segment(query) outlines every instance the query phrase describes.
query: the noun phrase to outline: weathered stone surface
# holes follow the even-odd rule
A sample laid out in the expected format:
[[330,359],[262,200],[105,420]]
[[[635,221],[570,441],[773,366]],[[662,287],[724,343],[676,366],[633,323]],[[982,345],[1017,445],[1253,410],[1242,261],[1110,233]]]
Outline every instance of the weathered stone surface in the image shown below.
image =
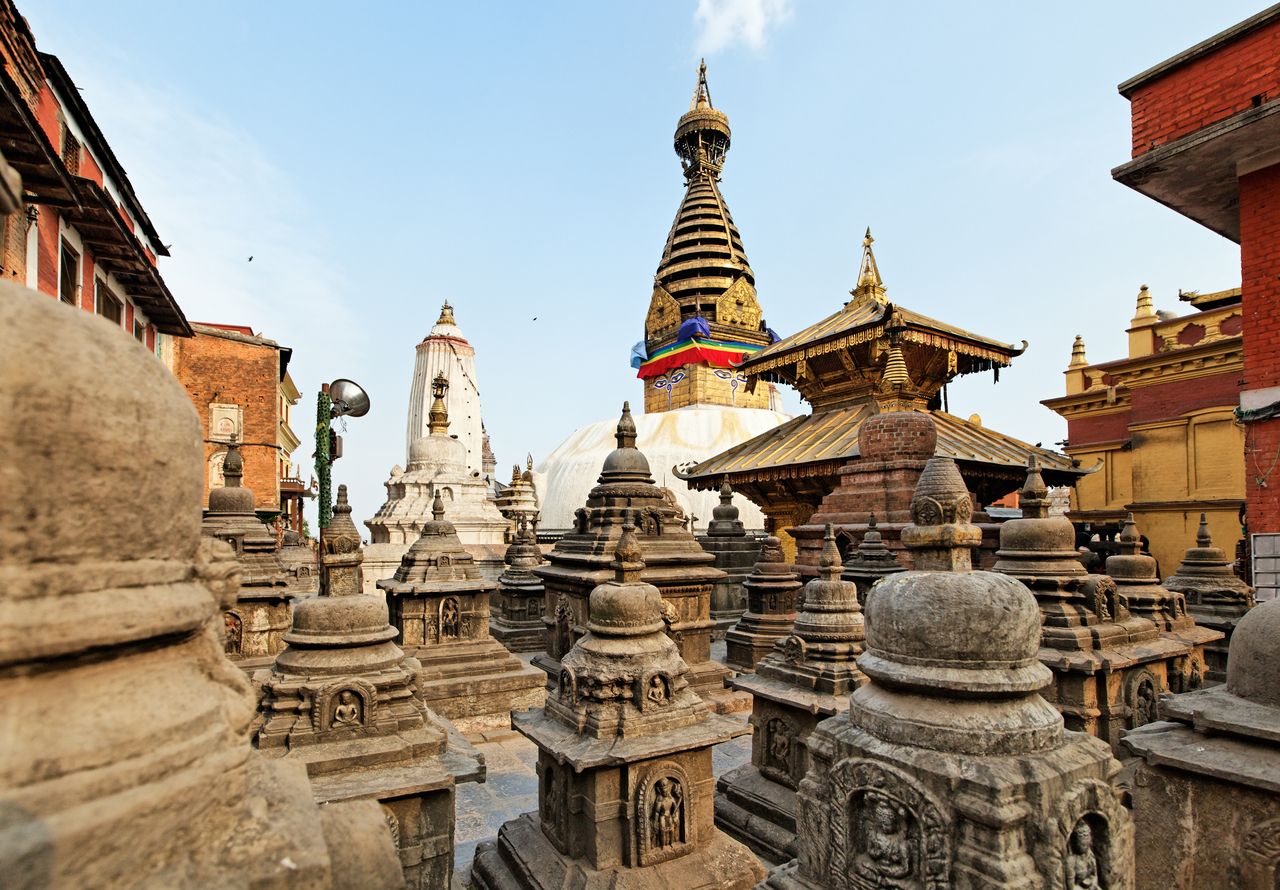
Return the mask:
[[725,573],[725,577],[714,584],[711,596],[711,616],[716,626],[713,634],[722,634],[739,620],[747,606],[743,584],[758,558],[761,541],[754,535],[748,535],[739,516],[739,509],[733,502],[733,490],[726,481],[721,487],[720,502],[713,510],[713,516],[706,533],[696,538],[704,550],[715,557],[715,567]]
[[1189,548],[1175,574],[1166,579],[1164,588],[1185,597],[1187,613],[1199,626],[1223,633],[1223,639],[1205,643],[1206,681],[1220,684],[1225,680],[1230,639],[1236,623],[1255,605],[1253,590],[1234,574],[1231,561],[1222,549],[1213,546],[1206,515],[1202,512],[1195,547]]
[[[403,886],[385,824],[365,807],[317,808],[300,766],[262,759],[245,739],[254,708],[247,678],[224,657],[221,612],[236,600],[240,568],[229,545],[199,535],[203,479],[201,432],[194,409],[181,386],[150,353],[106,321],[7,282],[0,284],[0,453],[0,722],[8,736],[0,748],[0,869],[5,887],[317,888]],[[331,828],[341,822],[343,849],[334,849]],[[57,375],[48,373],[50,355],[60,356]],[[104,386],[103,368],[111,369],[111,386]]]
[[386,596],[400,645],[419,662],[416,681],[427,704],[465,732],[510,727],[510,712],[540,706],[545,695],[543,675],[511,654],[489,635],[490,618],[489,599],[496,585],[483,578],[470,553],[462,546],[453,524],[446,519],[440,493],[435,494],[432,520],[424,524],[419,538],[407,552],[394,576],[377,584]]
[[781,862],[797,855],[795,836],[796,791],[808,768],[807,739],[821,721],[847,709],[849,693],[868,679],[854,663],[863,650],[865,631],[855,583],[839,579],[841,564],[833,528],[827,525],[821,575],[804,586],[802,604],[790,635],[776,642],[774,651],[759,664],[756,674],[737,677],[733,685],[753,694],[751,762],[722,776],[717,783],[716,825],[769,858]]
[[493,611],[490,622],[490,634],[511,652],[540,651],[545,644],[546,632],[542,619],[545,600],[545,586],[532,570],[544,562],[534,531],[522,516],[516,537],[508,547],[504,559],[505,569],[499,578],[497,589],[493,597]]
[[375,800],[396,847],[408,888],[448,888],[452,872],[454,783],[484,779],[484,761],[448,724],[427,708],[417,677],[419,665],[395,644],[396,631],[388,622],[388,607],[381,597],[362,594],[360,538],[352,521],[345,486],[339,486],[332,522],[323,535],[321,594],[297,602],[285,650],[278,656],[271,671],[258,676],[264,690],[254,744],[265,754],[305,764],[316,800],[329,804],[358,800]]
[[203,535],[223,540],[231,545],[241,566],[241,582],[235,603],[223,613],[225,638],[224,649],[229,658],[250,673],[271,663],[284,646],[283,637],[290,625],[291,603],[296,594],[297,572],[287,569],[278,555],[275,537],[255,513],[253,491],[242,486],[243,460],[233,433],[223,466],[224,485],[211,490],[201,529]]
[[864,603],[868,591],[879,579],[905,570],[894,554],[884,543],[878,528],[875,514],[871,513],[868,519],[866,530],[856,550],[852,552],[846,560],[841,575],[842,580],[853,582],[857,587],[859,603]]
[[789,634],[796,615],[797,599],[803,586],[793,569],[785,560],[779,539],[770,535],[763,540],[758,561],[743,585],[747,598],[747,608],[736,625],[726,633],[726,664],[737,671],[754,672],[758,663],[772,651],[776,642]]
[[1127,766],[1134,818],[1139,835],[1137,869],[1139,890],[1237,888],[1244,890],[1273,890],[1280,882],[1280,686],[1275,682],[1280,665],[1280,601],[1270,601],[1250,610],[1235,627],[1224,684],[1171,697],[1160,703],[1164,721],[1145,725],[1125,735],[1124,746],[1139,758]]
[[584,632],[589,618],[589,596],[594,587],[612,577],[611,562],[625,519],[633,518],[645,560],[644,580],[661,589],[666,628],[688,667],[690,684],[705,702],[720,713],[750,709],[750,696],[725,688],[733,672],[710,658],[710,639],[714,624],[710,616],[711,590],[725,575],[711,565],[715,559],[697,544],[672,493],[655,485],[645,456],[635,447],[636,429],[626,402],[616,432],[617,447],[606,459],[597,486],[593,488],[585,507],[578,509],[576,530],[562,538],[548,556],[548,563],[533,570],[546,586],[546,597],[543,620],[547,630],[546,652],[535,656],[532,663],[546,672],[550,686],[560,674],[560,659]]
[[1112,781],[1121,768],[1103,741],[1063,729],[1062,717],[1038,693],[1052,678],[1039,660],[1040,610],[1026,586],[1005,575],[972,570],[972,552],[982,541],[981,531],[969,523],[973,505],[953,461],[934,457],[923,470],[912,506],[912,523],[901,532],[918,568],[883,579],[868,593],[865,616],[866,648],[856,664],[871,680],[851,693],[849,710],[823,722],[807,739],[811,766],[799,789],[797,824],[798,859],[774,871],[766,885],[775,888],[1035,888],[1086,887],[1127,888],[1133,887],[1133,828]]
[[1042,694],[1061,711],[1067,728],[1103,738],[1118,752],[1123,731],[1157,719],[1156,705],[1160,696],[1186,684],[1195,653],[1185,641],[1161,635],[1152,621],[1130,612],[1125,598],[1109,576],[1087,573],[1077,555],[1074,526],[1063,516],[1049,516],[1049,492],[1035,463],[1031,463],[1019,498],[1023,516],[1002,524],[995,571],[1017,578],[1033,592],[1040,607],[1042,627],[1040,661],[1053,672],[1053,682]]
[[665,631],[660,589],[643,581],[642,548],[628,519],[615,546],[615,579],[592,589],[587,631],[562,658],[554,692],[543,709],[514,715],[513,725],[539,746],[539,810],[502,825],[497,842],[478,847],[472,876],[481,890],[516,888],[748,888],[764,874],[749,850],[720,833],[714,826],[711,746],[740,734],[746,729],[731,719],[712,714],[689,684],[687,666]]

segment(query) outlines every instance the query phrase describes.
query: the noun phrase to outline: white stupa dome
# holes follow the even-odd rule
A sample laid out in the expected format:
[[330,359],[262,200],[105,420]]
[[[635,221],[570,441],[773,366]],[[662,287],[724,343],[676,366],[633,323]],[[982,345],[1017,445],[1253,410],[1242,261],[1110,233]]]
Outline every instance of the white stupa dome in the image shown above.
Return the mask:
[[[704,460],[791,419],[789,414],[765,409],[699,405],[662,412],[636,415],[637,447],[646,455],[656,483],[671,489],[685,512],[696,516],[696,528],[705,528],[719,499],[717,491],[692,491],[671,471],[674,466]],[[535,469],[535,481],[541,496],[541,529],[566,530],[574,525],[574,512],[584,505],[601,472],[606,457],[616,448],[617,417],[613,417],[584,426],[571,435]],[[748,529],[763,529],[764,519],[760,510],[743,496],[734,495],[741,519]]]

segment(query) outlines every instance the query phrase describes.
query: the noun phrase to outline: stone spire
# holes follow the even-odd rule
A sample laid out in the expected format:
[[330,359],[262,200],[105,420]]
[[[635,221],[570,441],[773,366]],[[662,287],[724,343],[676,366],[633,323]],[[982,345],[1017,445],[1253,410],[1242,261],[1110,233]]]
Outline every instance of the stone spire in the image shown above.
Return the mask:
[[1197,625],[1224,633],[1223,640],[1206,644],[1207,680],[1220,683],[1226,676],[1228,648],[1235,626],[1255,604],[1253,590],[1234,574],[1231,561],[1222,549],[1213,546],[1206,514],[1201,512],[1195,547],[1188,549],[1175,574],[1165,579],[1164,588],[1186,597],[1187,611]]
[[854,582],[857,586],[859,601],[864,603],[868,591],[880,578],[903,571],[904,567],[898,561],[895,555],[884,543],[880,532],[877,527],[876,515],[872,513],[869,518],[867,529],[857,549],[845,562],[841,576],[843,580]]
[[769,887],[955,887],[968,885],[1012,888],[1079,887],[1078,875],[1093,875],[1095,887],[1132,888],[1133,833],[1130,819],[1111,784],[1121,768],[1104,743],[1079,733],[1064,733],[1062,716],[1038,693],[1052,682],[1052,674],[1040,661],[1040,613],[1032,593],[1013,577],[970,569],[970,554],[980,535],[969,521],[969,495],[952,459],[933,457],[922,474],[903,539],[921,569],[884,578],[867,598],[865,650],[856,663],[870,681],[851,692],[848,711],[824,721],[807,739],[811,767],[799,790],[797,862],[771,875]]
[[494,609],[489,628],[493,637],[512,652],[539,651],[544,647],[546,630],[542,620],[544,609],[545,586],[532,570],[544,562],[535,534],[526,517],[520,517],[516,535],[504,554],[505,569],[498,579],[498,587],[493,599]]
[[739,515],[739,508],[733,503],[733,490],[726,479],[721,485],[718,505],[713,508],[711,521],[706,534],[698,537],[699,544],[716,558],[715,566],[725,573],[725,579],[716,582],[711,596],[711,617],[720,632],[725,632],[740,619],[746,608],[744,583],[757,559],[760,549],[759,541],[753,536],[748,536]]
[[416,441],[429,435],[432,409],[434,405],[433,384],[441,374],[450,384],[444,397],[451,430],[462,447],[467,474],[476,473],[484,474],[484,435],[475,350],[457,325],[454,309],[447,301],[442,306],[438,319],[427,335],[417,346],[407,414],[406,439],[406,461],[411,461],[411,452]]
[[[1168,632],[1194,629],[1194,621],[1187,615],[1185,595],[1171,591],[1160,584],[1156,559],[1143,552],[1141,537],[1132,512],[1126,515],[1118,541],[1119,553],[1108,557],[1105,564],[1107,573],[1115,580],[1120,594],[1126,600],[1131,611],[1154,622],[1159,631]],[[1211,633],[1208,639],[1219,639],[1220,635]]]
[[622,413],[617,426],[615,436],[618,447],[606,457],[598,483],[600,485],[635,483],[653,485],[654,481],[645,455],[636,448],[637,428],[631,413],[629,402],[624,402]]
[[719,494],[719,503],[713,510],[712,519],[708,526],[707,534],[712,537],[725,536],[739,537],[745,535],[745,528],[739,518],[739,509],[733,504],[733,490],[727,480],[722,483]]

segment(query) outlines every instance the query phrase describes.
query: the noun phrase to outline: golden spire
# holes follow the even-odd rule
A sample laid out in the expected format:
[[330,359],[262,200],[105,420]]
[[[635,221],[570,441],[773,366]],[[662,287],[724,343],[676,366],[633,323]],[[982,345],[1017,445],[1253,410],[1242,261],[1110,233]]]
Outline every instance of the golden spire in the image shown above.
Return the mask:
[[1153,299],[1150,293],[1148,285],[1142,284],[1137,299],[1136,311],[1132,320],[1133,324],[1146,319],[1157,319],[1157,314],[1154,308]]
[[1085,343],[1081,335],[1076,335],[1072,346],[1071,359],[1069,364],[1069,368],[1082,367],[1087,365],[1085,350]]
[[440,315],[436,324],[442,324],[457,325],[453,313],[453,308],[447,300],[442,304]]
[[890,348],[887,362],[882,377],[882,385],[889,387],[899,387],[911,385],[911,381],[902,351],[900,346],[895,345]]
[[706,74],[706,68],[705,57],[700,62],[697,82],[690,105],[689,110],[694,111],[700,108],[715,108],[712,104]]
[[447,434],[449,423],[446,406],[444,401],[449,385],[448,380],[442,372],[437,374],[432,384],[433,402],[429,411],[429,422],[428,426],[430,434]]
[[875,241],[868,226],[862,244],[863,250],[856,287],[850,293],[857,300],[874,300],[881,303],[885,302],[885,288],[875,259],[872,246]]

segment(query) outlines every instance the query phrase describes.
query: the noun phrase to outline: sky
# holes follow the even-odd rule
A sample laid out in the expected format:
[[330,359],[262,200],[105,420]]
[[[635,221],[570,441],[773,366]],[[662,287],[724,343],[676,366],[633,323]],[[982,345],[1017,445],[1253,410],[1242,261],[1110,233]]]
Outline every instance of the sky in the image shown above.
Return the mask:
[[[994,385],[988,373],[949,386],[951,412],[1047,447],[1065,437],[1065,423],[1038,402],[1060,394],[1074,334],[1083,334],[1091,362],[1122,357],[1139,285],[1150,284],[1158,309],[1179,310],[1178,289],[1211,291],[1240,285],[1238,247],[1112,180],[1109,171],[1129,158],[1129,109],[1116,84],[1260,10],[1241,2],[875,3],[816,0],[670,0],[660,3],[395,3],[19,0],[41,49],[60,56],[126,170],[171,255],[160,270],[190,320],[245,325],[294,349],[290,372],[304,396],[292,424],[305,442],[295,455],[308,475],[314,395],[322,381],[351,377],[371,392],[372,412],[348,422],[334,480],[348,483],[357,520],[377,510],[390,466],[401,463],[414,352],[448,298],[477,354],[477,378],[500,473],[529,452],[539,461],[576,429],[642,399],[627,353],[642,332],[653,276],[684,186],[671,135],[692,94],[698,60],[705,55],[713,103],[729,116],[734,137],[720,186],[742,234],[768,324],[784,336],[839,309],[855,280],[862,234],[870,225],[889,299],[977,333],[1030,347]],[[804,409],[788,390],[789,410]]]

